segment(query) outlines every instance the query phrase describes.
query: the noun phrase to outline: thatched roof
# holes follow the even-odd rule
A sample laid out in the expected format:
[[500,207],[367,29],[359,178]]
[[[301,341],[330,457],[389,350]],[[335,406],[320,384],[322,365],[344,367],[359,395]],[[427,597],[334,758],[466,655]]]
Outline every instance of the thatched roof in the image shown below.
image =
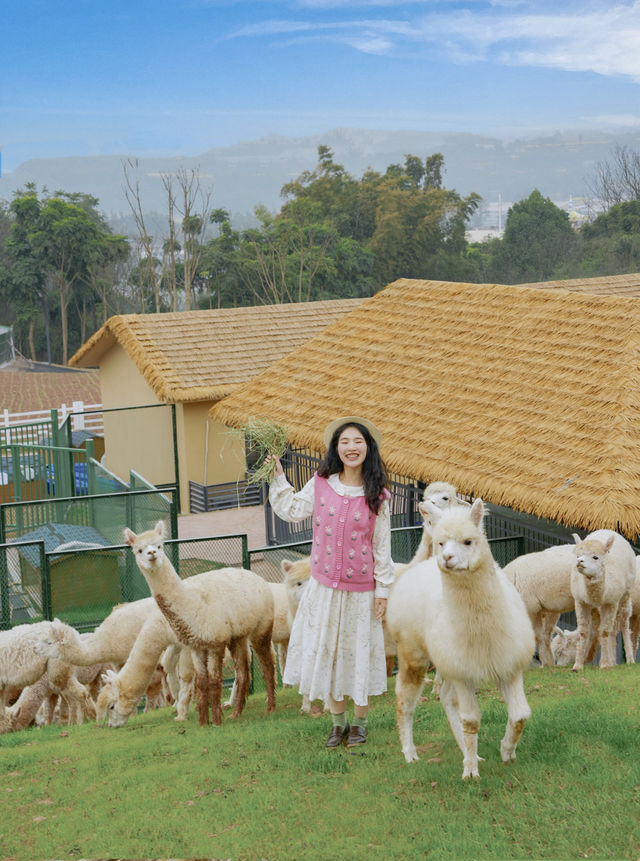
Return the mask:
[[334,417],[347,414],[367,415],[384,433],[382,452],[390,471],[425,481],[444,480],[489,502],[586,529],[611,527],[633,538],[640,533],[640,300],[614,296],[586,295],[568,290],[420,281],[401,278],[212,408],[211,416],[232,426],[242,426],[251,415],[262,415],[289,427],[291,443],[322,451],[322,428]]
[[575,279],[558,281],[530,283],[518,285],[541,289],[566,289],[577,292],[601,295],[613,295],[633,297],[640,297],[640,273],[633,273],[629,274],[592,278]]
[[251,378],[359,305],[362,299],[337,300],[156,314],[130,314],[111,317],[70,359],[69,365],[80,367],[94,367],[114,344],[119,343],[133,361],[143,377],[162,402],[179,402],[216,400]]

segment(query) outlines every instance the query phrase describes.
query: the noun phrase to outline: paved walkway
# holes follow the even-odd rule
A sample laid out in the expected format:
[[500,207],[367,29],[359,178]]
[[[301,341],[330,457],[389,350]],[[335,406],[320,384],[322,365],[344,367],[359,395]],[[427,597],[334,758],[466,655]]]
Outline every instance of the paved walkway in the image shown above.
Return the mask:
[[241,508],[233,508],[198,514],[186,514],[178,517],[178,538],[194,538],[247,533],[249,549],[255,549],[264,547],[266,543],[265,530],[264,506],[253,506]]

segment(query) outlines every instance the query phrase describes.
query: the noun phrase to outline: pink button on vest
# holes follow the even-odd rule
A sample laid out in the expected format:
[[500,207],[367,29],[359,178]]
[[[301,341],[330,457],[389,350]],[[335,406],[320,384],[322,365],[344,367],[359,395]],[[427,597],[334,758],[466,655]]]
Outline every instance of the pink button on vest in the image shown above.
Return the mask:
[[375,587],[372,542],[376,516],[369,508],[364,496],[351,497],[338,494],[330,486],[328,480],[316,474],[314,484],[314,505],[313,542],[311,556],[311,573],[313,577],[328,587],[352,591],[372,591]]

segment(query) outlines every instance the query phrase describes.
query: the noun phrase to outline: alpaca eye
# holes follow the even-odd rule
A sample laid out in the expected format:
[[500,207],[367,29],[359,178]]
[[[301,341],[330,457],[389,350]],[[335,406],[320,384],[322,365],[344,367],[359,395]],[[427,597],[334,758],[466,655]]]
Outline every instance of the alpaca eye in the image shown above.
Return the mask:
[[597,561],[599,557],[596,555],[592,556],[593,560]]
[[466,539],[464,542],[465,546],[469,546],[472,544],[472,540],[470,539]]

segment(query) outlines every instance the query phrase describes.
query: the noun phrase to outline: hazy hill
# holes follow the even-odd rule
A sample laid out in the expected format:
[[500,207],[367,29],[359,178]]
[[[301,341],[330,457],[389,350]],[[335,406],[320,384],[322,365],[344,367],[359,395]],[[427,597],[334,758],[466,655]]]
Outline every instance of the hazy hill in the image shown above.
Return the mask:
[[[255,205],[261,203],[274,211],[280,208],[280,189],[284,183],[316,165],[318,144],[329,145],[335,157],[353,176],[360,177],[368,167],[382,171],[391,163],[404,161],[404,156],[409,153],[423,158],[436,152],[443,153],[445,160],[445,184],[464,195],[474,191],[482,196],[485,204],[496,203],[500,194],[503,201],[517,201],[529,195],[535,187],[556,202],[589,195],[588,180],[598,162],[610,158],[613,146],[621,143],[638,150],[640,144],[640,127],[631,132],[616,134],[601,131],[563,132],[547,137],[506,140],[470,134],[363,130],[342,128],[311,136],[295,138],[275,135],[226,147],[218,147],[193,157],[163,158],[144,158],[139,160],[140,187],[145,210],[163,213],[166,209],[166,195],[159,175],[180,168],[199,168],[202,179],[213,186],[213,206],[227,208],[236,219],[244,221]],[[97,156],[29,160],[0,179],[0,198],[10,199],[14,191],[30,181],[53,190],[90,192],[100,200],[100,207],[108,217],[127,216],[129,212],[123,191],[122,156]]]

